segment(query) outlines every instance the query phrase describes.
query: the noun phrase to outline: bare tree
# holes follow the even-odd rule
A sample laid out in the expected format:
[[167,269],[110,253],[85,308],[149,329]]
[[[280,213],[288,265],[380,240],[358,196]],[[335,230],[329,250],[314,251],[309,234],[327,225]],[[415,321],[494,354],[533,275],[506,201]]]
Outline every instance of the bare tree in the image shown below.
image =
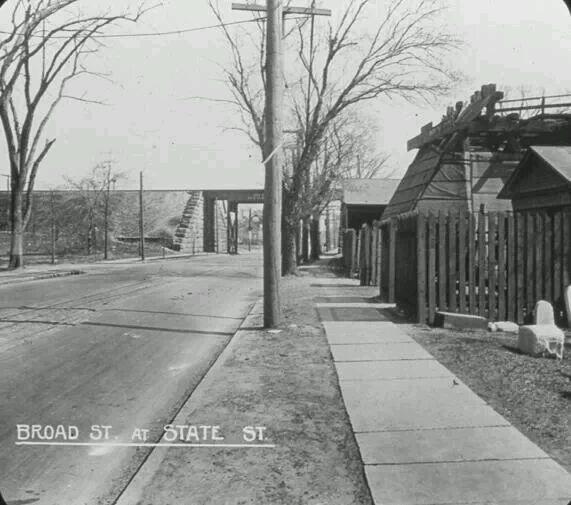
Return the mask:
[[69,177],[65,177],[67,185],[73,192],[67,203],[67,213],[74,222],[78,231],[82,230],[85,238],[86,251],[90,256],[97,247],[98,232],[102,230],[106,253],[107,249],[107,238],[109,231],[109,224],[114,210],[110,196],[111,185],[124,178],[126,174],[112,169],[111,162],[107,161],[94,166],[88,175],[78,180]]
[[[313,165],[320,154],[324,140],[330,133],[335,122],[358,104],[383,97],[400,97],[408,100],[425,99],[448,92],[456,77],[442,61],[443,54],[458,46],[458,41],[437,24],[442,11],[438,0],[392,0],[372,33],[364,34],[361,24],[367,16],[367,9],[373,5],[372,0],[360,0],[346,4],[335,26],[330,26],[326,35],[317,35],[312,23],[297,21],[289,48],[295,48],[297,59],[288,66],[286,85],[292,111],[290,121],[301,130],[299,152],[289,177],[283,200],[283,274],[293,273],[295,269],[295,241],[299,220],[306,208],[307,194],[304,190]],[[231,103],[240,112],[241,124],[235,127],[244,133],[261,148],[262,158],[266,156],[264,133],[265,84],[264,47],[258,44],[260,59],[252,63],[243,51],[244,43],[223,24],[223,32],[232,54],[232,66],[223,69],[231,96],[226,100],[216,100]],[[218,8],[211,3],[212,8],[222,25],[223,20]],[[264,26],[261,21],[258,25],[263,35]]]
[[85,57],[98,51],[101,46],[98,37],[104,29],[120,21],[137,21],[144,11],[141,7],[133,16],[126,13],[93,15],[83,14],[78,10],[80,0],[16,0],[12,12],[12,24],[10,32],[0,43],[0,118],[3,128],[8,151],[11,177],[11,205],[12,233],[10,257],[10,268],[17,268],[23,266],[23,234],[32,211],[32,196],[38,169],[55,142],[55,138],[48,139],[42,144],[45,127],[61,99],[70,98],[85,102],[100,103],[82,96],[75,96],[66,94],[69,83],[83,75],[105,76],[88,70],[84,64]]

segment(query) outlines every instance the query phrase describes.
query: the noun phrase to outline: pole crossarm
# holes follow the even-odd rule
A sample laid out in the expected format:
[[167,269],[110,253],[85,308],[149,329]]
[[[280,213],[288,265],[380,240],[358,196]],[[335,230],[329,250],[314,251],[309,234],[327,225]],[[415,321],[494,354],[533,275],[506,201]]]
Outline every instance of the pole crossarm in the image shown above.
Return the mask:
[[[284,15],[291,14],[297,14],[317,16],[331,16],[332,11],[329,9],[321,9],[306,7],[284,7],[283,10]],[[263,5],[255,4],[232,3],[232,10],[246,11],[263,12],[267,11],[267,7]]]

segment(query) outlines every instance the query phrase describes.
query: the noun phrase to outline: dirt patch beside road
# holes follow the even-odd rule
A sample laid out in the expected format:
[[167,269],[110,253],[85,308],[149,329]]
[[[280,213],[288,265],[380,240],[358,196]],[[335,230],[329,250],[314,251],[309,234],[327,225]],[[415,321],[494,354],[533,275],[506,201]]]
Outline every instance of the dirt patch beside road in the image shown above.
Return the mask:
[[571,472],[571,348],[566,344],[564,360],[535,358],[519,353],[517,346],[517,335],[482,331],[453,331],[406,324],[405,330],[474,391],[534,442]]
[[342,400],[328,345],[315,311],[313,298],[321,293],[311,286],[317,270],[284,279],[282,285],[283,324],[279,333],[253,328],[261,323],[261,315],[247,318],[246,329],[239,333],[177,418],[177,423],[221,425],[225,443],[243,443],[242,428],[248,426],[265,426],[264,444],[274,444],[275,448],[218,448],[172,449],[143,469],[120,503],[136,503],[140,505],[162,505],[178,503],[234,505],[372,505],[358,450]]

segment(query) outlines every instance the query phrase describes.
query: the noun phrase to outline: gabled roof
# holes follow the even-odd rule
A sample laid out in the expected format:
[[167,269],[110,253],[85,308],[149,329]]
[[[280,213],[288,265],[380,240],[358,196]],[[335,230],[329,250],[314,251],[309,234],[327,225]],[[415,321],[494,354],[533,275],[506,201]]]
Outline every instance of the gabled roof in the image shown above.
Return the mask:
[[513,187],[517,180],[521,177],[523,168],[528,164],[530,159],[534,157],[538,157],[542,160],[567,182],[571,184],[571,146],[530,146],[529,150],[511,175],[497,197],[505,199],[512,197]]
[[414,210],[416,203],[424,191],[437,170],[441,159],[441,154],[428,145],[421,148],[414,159],[390,200],[389,204],[383,215],[385,217],[389,217],[394,216]]
[[348,179],[341,182],[342,190],[342,201],[347,205],[387,205],[392,197],[401,179],[385,178],[381,178],[377,179],[373,178],[371,179]]

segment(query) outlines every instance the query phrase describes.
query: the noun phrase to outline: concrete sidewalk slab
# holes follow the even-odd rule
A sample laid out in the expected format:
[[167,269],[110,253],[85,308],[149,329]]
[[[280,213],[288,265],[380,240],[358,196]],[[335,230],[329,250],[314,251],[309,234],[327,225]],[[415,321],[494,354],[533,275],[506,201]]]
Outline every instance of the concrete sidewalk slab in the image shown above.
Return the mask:
[[383,314],[381,309],[367,306],[361,307],[339,306],[333,305],[326,307],[316,307],[319,316],[322,321],[380,321],[387,320]]
[[394,324],[388,321],[349,322],[339,321],[328,321],[323,323],[326,333],[330,345],[341,344],[382,343],[414,342],[414,340],[405,333],[399,330],[393,332]]
[[330,307],[337,308],[349,308],[353,309],[358,308],[365,308],[386,309],[392,307],[392,304],[381,303],[365,302],[354,302],[344,303],[334,301],[336,302],[326,302],[316,303],[316,308],[326,308]]
[[510,425],[500,427],[487,427],[391,432],[360,433],[356,434],[363,461],[367,465],[376,465],[441,462],[457,462],[491,460],[536,459],[549,458],[547,454]]
[[571,495],[571,476],[561,467],[549,459],[532,460],[486,461],[459,463],[435,463],[404,465],[367,465],[365,470],[374,501],[378,505],[434,505],[439,504],[456,505],[463,504],[478,505],[567,504]]
[[[359,296],[350,296],[343,295],[339,296],[320,296],[315,298],[315,303],[350,303],[378,303],[375,298],[370,298]],[[389,306],[395,306],[393,304]],[[389,305],[388,303],[384,305]]]
[[[379,320],[371,321],[371,304],[361,300],[333,299],[324,295],[317,303],[334,359],[345,404],[360,450],[373,500],[378,505],[568,505],[571,494],[571,475],[497,413],[396,325],[386,319],[379,309]],[[350,317],[344,313],[351,305],[355,313]]]
[[464,385],[453,386],[450,378],[435,378],[433,379],[385,380],[350,382],[341,382],[340,386],[354,431],[359,432],[411,430],[492,426],[501,426],[510,424]]
[[337,372],[340,381],[387,380],[409,379],[422,378],[437,378],[448,377],[451,381],[454,376],[451,372],[435,360],[426,360],[406,360],[358,362],[340,362],[336,363]]
[[382,361],[434,359],[430,354],[417,344],[413,342],[402,342],[392,343],[384,343],[337,345],[331,345],[332,354],[335,362],[352,361]]

